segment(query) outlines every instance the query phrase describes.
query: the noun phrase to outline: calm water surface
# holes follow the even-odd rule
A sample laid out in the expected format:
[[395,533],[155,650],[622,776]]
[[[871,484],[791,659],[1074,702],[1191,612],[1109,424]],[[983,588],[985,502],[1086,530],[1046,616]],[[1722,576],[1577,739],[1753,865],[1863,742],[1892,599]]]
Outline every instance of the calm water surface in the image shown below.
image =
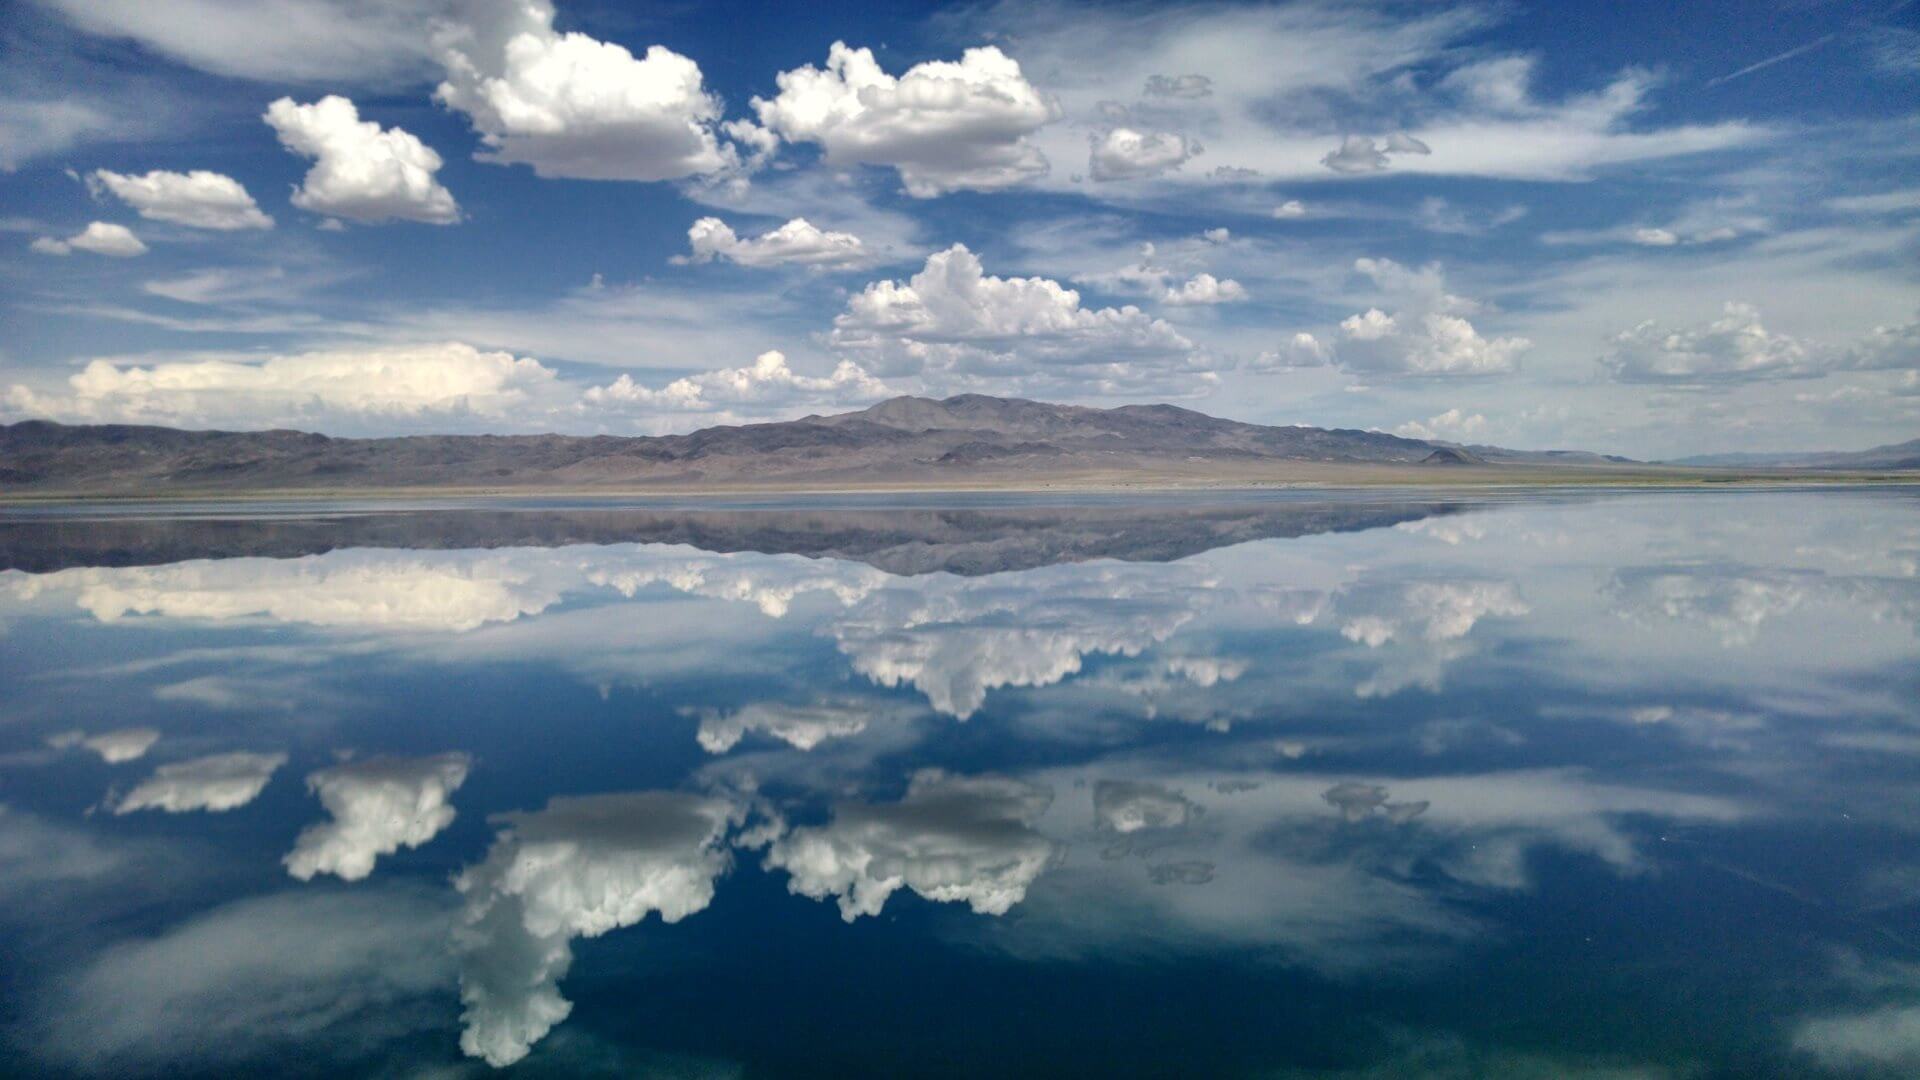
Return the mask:
[[1920,1065],[1920,494],[1893,490],[1469,498],[1291,495],[1253,499],[885,500],[612,506],[569,502],[12,510],[0,515],[0,1067],[11,1075],[490,1075],[496,1065],[527,1075],[1915,1076]]

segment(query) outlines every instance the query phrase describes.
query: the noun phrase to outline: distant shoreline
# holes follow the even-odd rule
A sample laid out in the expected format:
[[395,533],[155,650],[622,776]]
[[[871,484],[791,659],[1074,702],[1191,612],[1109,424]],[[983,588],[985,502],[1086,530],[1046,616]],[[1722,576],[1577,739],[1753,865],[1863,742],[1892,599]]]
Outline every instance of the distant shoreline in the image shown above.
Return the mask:
[[435,486],[314,488],[168,489],[144,491],[0,491],[0,506],[81,503],[110,504],[144,503],[378,500],[564,498],[596,499],[721,498],[765,496],[826,497],[854,495],[1019,494],[1223,494],[1289,491],[1433,490],[1467,492],[1564,489],[1698,490],[1920,486],[1920,471],[1869,472],[1809,470],[1475,467],[1449,473],[1418,467],[1332,466],[1350,476],[1260,480],[1238,478],[1213,481],[1184,477],[1154,477],[1131,480],[1103,478],[1064,478],[1054,481],[989,480],[933,483],[814,484],[796,483],[651,486]]

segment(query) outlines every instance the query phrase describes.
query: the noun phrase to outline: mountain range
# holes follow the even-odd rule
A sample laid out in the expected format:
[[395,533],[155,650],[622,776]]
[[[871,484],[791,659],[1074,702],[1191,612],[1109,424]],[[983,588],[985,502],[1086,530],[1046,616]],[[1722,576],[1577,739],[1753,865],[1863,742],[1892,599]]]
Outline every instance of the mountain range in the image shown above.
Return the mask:
[[1671,464],[1695,467],[1843,469],[1898,470],[1920,469],[1920,438],[1900,443],[1885,445],[1859,451],[1780,453],[1740,453],[1696,456],[1674,460]]
[[1374,431],[1248,424],[1169,405],[1134,405],[1105,409],[963,394],[942,400],[901,396],[855,412],[770,423],[723,426],[670,436],[462,435],[344,438],[287,430],[241,432],[27,421],[0,427],[0,494],[144,495],[445,489],[532,491],[595,490],[662,491],[1025,486],[1183,486],[1433,480],[1466,472],[1540,479],[1567,471],[1620,479],[1653,468],[1622,458],[1572,451],[1529,452],[1407,438]]

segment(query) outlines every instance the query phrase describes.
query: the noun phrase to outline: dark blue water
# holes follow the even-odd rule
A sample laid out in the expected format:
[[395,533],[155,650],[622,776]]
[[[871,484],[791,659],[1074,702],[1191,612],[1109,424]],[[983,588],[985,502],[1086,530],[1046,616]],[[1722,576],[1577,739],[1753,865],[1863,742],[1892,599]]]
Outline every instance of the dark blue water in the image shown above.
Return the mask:
[[488,1075],[496,1064],[530,1075],[1915,1076],[1920,1065],[1920,495],[1889,490],[1475,497],[1302,493],[1246,499],[889,499],[650,504],[571,502],[56,508],[0,513],[0,1070],[12,1075]]

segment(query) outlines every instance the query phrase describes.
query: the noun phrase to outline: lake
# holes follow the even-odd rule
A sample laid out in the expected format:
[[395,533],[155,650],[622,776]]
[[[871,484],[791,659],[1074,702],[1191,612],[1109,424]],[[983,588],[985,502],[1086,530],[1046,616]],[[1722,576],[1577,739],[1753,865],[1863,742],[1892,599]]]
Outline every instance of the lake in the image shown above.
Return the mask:
[[12,507],[0,518],[0,1056],[11,1075],[491,1075],[783,1076],[981,1075],[1691,1077],[1920,1075],[1920,491],[1893,488],[1766,491],[900,497],[714,502],[548,500]]

